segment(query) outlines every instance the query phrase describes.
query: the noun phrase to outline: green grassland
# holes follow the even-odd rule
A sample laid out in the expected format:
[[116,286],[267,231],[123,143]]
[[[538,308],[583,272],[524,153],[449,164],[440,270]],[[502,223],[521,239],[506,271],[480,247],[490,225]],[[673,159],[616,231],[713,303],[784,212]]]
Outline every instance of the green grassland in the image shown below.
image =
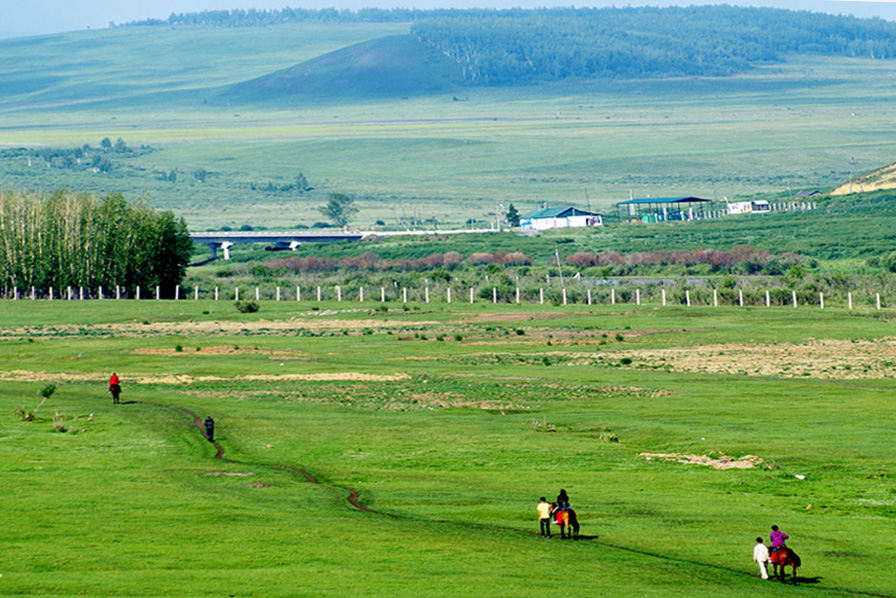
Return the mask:
[[[319,98],[310,102],[281,95],[250,103],[240,102],[228,87],[357,43],[406,31],[406,25],[302,25],[276,25],[262,29],[122,28],[0,43],[5,79],[13,81],[0,106],[0,147],[17,148],[97,146],[101,138],[123,138],[131,147],[149,146],[153,151],[113,158],[114,170],[99,174],[87,168],[49,168],[43,162],[0,156],[0,186],[7,189],[68,187],[101,193],[120,191],[184,216],[193,230],[246,225],[277,228],[311,224],[323,219],[317,211],[329,192],[349,192],[359,199],[358,226],[435,219],[441,227],[456,226],[471,218],[481,222],[511,202],[524,213],[544,201],[605,210],[630,196],[699,195],[710,199],[831,187],[849,178],[851,169],[869,170],[892,162],[892,140],[896,123],[891,109],[893,64],[883,61],[800,57],[731,78],[580,82],[524,87],[470,89],[392,98]],[[290,185],[302,173],[314,190],[303,194],[262,188]],[[162,180],[175,170],[177,181]],[[201,182],[194,173],[208,173]]]
[[[750,547],[774,522],[788,532],[804,560],[796,595],[896,595],[896,584],[886,572],[896,568],[891,408],[894,375],[872,376],[858,367],[826,375],[828,361],[807,363],[811,375],[755,373],[746,348],[775,347],[794,360],[815,342],[831,343],[835,364],[854,346],[869,344],[886,360],[893,342],[892,313],[867,311],[769,309],[414,305],[412,310],[264,301],[256,314],[240,314],[228,302],[4,302],[0,315],[0,493],[4,506],[0,531],[0,596],[222,596],[464,596],[537,596],[548,595],[747,596],[781,594],[781,586],[757,579]],[[534,507],[540,495],[554,496],[563,486],[580,514],[583,538],[576,542],[539,538]],[[642,458],[639,452],[761,457],[758,468],[725,470]],[[742,375],[703,371],[650,357],[655,351],[707,349],[709,361],[727,359],[744,366]],[[59,388],[30,423],[15,417],[14,408],[38,404],[38,390],[50,380]],[[193,424],[191,413],[216,418],[222,460]],[[104,384],[113,369],[124,378],[124,405],[112,406]],[[369,512],[349,504],[352,489]],[[66,432],[54,431],[53,415],[58,412]]]

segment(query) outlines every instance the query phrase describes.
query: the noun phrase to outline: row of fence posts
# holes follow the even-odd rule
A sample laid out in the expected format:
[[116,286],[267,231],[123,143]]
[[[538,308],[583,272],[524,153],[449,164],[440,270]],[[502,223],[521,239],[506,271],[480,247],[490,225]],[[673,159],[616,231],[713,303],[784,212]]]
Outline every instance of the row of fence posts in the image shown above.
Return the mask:
[[[85,300],[85,287],[78,287],[77,292],[70,286],[57,297],[51,286],[46,297],[50,300]],[[27,299],[38,300],[37,288],[31,286],[30,293],[22,294],[17,286],[13,290],[13,300]],[[114,297],[118,300],[124,298],[123,287],[115,286]],[[336,302],[343,302],[343,294],[341,286],[335,286]],[[323,302],[323,287],[316,286],[316,302]],[[401,293],[402,303],[409,303],[408,288],[404,286]],[[380,303],[387,303],[386,287],[380,287]],[[538,304],[545,304],[545,295],[544,288],[539,288]],[[99,287],[95,298],[101,300],[107,298],[103,287]],[[765,290],[765,307],[771,307],[771,291]],[[193,300],[200,300],[200,286],[193,286]],[[615,305],[617,300],[615,288],[610,289],[610,304]],[[424,289],[424,303],[430,303],[430,289],[427,285]],[[640,289],[635,289],[635,305],[642,305]],[[690,290],[685,290],[685,306],[692,306]],[[718,291],[713,288],[713,307],[719,307]],[[516,286],[515,293],[515,304],[521,304],[521,290]],[[301,287],[295,286],[295,301],[302,301]],[[221,300],[222,294],[219,287],[214,287],[214,301]],[[876,310],[881,310],[881,293],[875,293]],[[449,286],[446,290],[446,302],[453,303],[452,290]],[[492,303],[498,303],[498,288],[492,287]],[[587,288],[586,296],[588,305],[593,305],[592,290]],[[848,291],[847,296],[848,309],[853,310],[853,295]],[[568,305],[567,291],[565,286],[562,290],[562,305]],[[796,291],[792,291],[792,305],[796,309],[799,305]],[[662,307],[667,305],[666,289],[661,289],[661,297]],[[160,287],[156,286],[154,290],[154,297],[157,301],[162,299]],[[233,300],[240,301],[240,287],[234,287]],[[358,301],[363,303],[365,299],[364,287],[358,290]],[[475,303],[475,289],[471,287],[469,291],[469,303]],[[819,292],[819,308],[825,309],[824,293]],[[134,299],[142,300],[141,287],[136,286]],[[745,306],[743,291],[739,290],[738,306]],[[177,286],[173,300],[181,299],[182,287]],[[261,301],[260,287],[255,287],[254,300]],[[275,300],[282,301],[281,287],[277,286]]]

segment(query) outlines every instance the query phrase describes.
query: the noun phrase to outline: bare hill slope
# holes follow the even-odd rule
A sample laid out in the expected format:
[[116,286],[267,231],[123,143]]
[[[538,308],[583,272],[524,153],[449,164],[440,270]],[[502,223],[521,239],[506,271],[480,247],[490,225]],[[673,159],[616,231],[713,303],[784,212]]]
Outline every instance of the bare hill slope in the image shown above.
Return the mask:
[[877,170],[864,174],[849,182],[843,184],[832,191],[831,195],[845,195],[853,193],[859,193],[890,189],[896,188],[896,162]]
[[233,86],[224,93],[231,98],[249,101],[278,100],[286,99],[307,100],[318,98],[344,98],[348,99],[389,98],[440,92],[448,92],[463,87],[460,65],[438,52],[420,43],[409,34],[386,37],[354,45],[313,59],[280,71]]

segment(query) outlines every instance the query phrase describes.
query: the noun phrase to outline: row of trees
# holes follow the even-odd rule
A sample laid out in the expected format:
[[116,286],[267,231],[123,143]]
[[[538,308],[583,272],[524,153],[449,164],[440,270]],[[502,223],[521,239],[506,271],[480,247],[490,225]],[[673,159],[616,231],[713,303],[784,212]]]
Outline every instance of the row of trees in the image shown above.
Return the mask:
[[131,288],[160,286],[165,296],[173,296],[175,288],[183,279],[193,251],[193,243],[185,222],[169,212],[156,212],[140,202],[130,204],[118,193],[100,199],[91,195],[60,191],[53,194],[0,192],[0,278],[7,289],[14,287],[63,288],[67,287],[110,288],[119,285]]

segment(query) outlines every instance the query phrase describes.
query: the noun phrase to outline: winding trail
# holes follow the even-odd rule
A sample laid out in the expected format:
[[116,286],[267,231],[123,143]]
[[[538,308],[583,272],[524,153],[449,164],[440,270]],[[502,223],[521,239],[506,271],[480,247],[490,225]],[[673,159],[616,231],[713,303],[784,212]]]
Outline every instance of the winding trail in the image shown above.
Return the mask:
[[[742,569],[702,562],[605,542],[599,542],[596,536],[582,536],[581,539],[589,539],[602,546],[667,561],[676,562],[718,571],[750,577],[759,579],[757,574],[747,572]],[[896,598],[896,596],[838,587],[818,587],[818,578],[800,578],[804,581],[799,586],[803,588],[809,587],[826,594],[832,593],[873,598]],[[347,501],[351,506],[360,511],[396,519],[401,519],[400,515],[374,510],[361,503],[359,493],[353,488],[330,484],[328,486],[347,493]],[[269,466],[276,470],[289,472],[302,476],[310,483],[324,486],[324,484],[312,474],[304,470],[288,466],[275,466]],[[186,408],[158,405],[156,406],[172,408],[189,417],[193,425],[197,427],[204,436],[203,422],[200,416]],[[217,451],[214,459],[229,463],[237,463],[224,457],[224,448],[216,441],[211,441]],[[482,524],[467,524],[467,526],[481,529],[490,527]],[[457,521],[445,521],[440,523],[459,525]],[[541,535],[536,532],[529,532],[534,536]]]
[[[347,493],[347,500],[353,507],[361,511],[397,519],[397,515],[383,512],[375,510],[361,503],[359,493],[353,488],[330,484],[329,486]],[[297,468],[285,466],[274,466],[273,468],[278,470],[291,472],[299,475],[305,478],[308,482],[318,485],[324,485],[314,475],[304,470]],[[200,416],[186,408],[182,407],[175,407],[175,409],[191,418],[193,425],[199,429],[204,434],[203,421]],[[211,441],[216,450],[215,459],[223,462],[234,463],[234,462],[224,457],[224,448],[216,441]]]

